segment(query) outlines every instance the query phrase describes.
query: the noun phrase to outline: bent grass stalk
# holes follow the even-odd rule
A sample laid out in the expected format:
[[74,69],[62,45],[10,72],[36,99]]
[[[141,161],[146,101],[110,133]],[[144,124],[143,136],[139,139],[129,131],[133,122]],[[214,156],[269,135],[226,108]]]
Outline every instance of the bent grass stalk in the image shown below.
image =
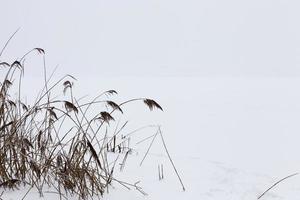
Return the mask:
[[[136,184],[127,183],[114,177],[114,172],[117,160],[110,166],[107,146],[112,146],[113,153],[123,153],[121,146],[124,142],[123,138],[117,137],[126,125],[126,123],[110,137],[107,130],[110,129],[110,124],[115,122],[114,112],[118,111],[123,114],[122,106],[130,102],[142,101],[151,111],[155,109],[163,110],[161,106],[154,100],[146,98],[138,98],[129,100],[119,104],[110,100],[100,100],[104,95],[109,96],[118,94],[115,90],[108,90],[98,95],[91,101],[79,103],[73,93],[73,85],[72,80],[76,80],[73,76],[69,75],[64,76],[52,84],[49,83],[54,74],[47,78],[45,52],[42,48],[34,48],[22,56],[20,60],[12,63],[1,61],[0,65],[4,67],[2,71],[3,79],[0,83],[0,187],[10,189],[17,188],[21,185],[30,187],[23,198],[24,199],[33,188],[37,189],[42,197],[46,189],[53,189],[47,193],[55,193],[59,195],[60,199],[65,198],[69,195],[74,195],[82,199],[91,199],[95,196],[102,196],[113,182],[119,183],[127,188],[133,188],[142,193],[147,194]],[[43,56],[44,84],[34,103],[29,105],[21,100],[22,84],[21,84],[26,66],[24,61],[27,55],[35,51]],[[16,31],[9,39],[0,53],[0,59],[9,42],[16,35]],[[106,104],[109,109],[104,111],[97,107],[98,104]],[[60,98],[56,91],[61,85],[64,96]],[[123,169],[130,149],[128,146],[123,163]],[[96,114],[89,112],[91,108],[99,110]],[[13,99],[11,93],[17,93],[17,97]],[[19,73],[17,79],[13,78]],[[58,96],[52,97],[53,93]],[[66,94],[69,89],[70,93]]]

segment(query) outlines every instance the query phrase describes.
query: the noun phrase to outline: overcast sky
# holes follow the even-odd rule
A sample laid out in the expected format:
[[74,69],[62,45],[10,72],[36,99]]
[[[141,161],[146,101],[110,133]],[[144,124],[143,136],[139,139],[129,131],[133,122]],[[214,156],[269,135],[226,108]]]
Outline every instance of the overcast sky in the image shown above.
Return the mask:
[[97,76],[249,76],[300,76],[300,2],[289,0],[253,0],[249,1],[235,0],[138,0],[92,0],[80,1],[72,0],[68,1],[54,0],[49,1],[33,0],[28,1],[0,0],[1,4],[0,20],[1,24],[0,43],[2,47],[7,39],[17,28],[22,27],[2,58],[15,59],[33,47],[41,47],[46,50],[48,65],[52,67],[59,63],[62,72],[85,75],[90,74]]

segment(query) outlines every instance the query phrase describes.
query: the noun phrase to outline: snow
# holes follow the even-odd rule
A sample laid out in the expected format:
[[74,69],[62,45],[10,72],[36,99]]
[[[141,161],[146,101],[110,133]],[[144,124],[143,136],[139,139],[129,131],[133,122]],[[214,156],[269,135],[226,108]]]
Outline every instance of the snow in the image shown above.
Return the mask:
[[[130,118],[131,125],[123,132],[128,132],[145,125],[154,124],[160,124],[171,155],[186,187],[186,192],[182,191],[180,184],[165,153],[160,140],[156,140],[148,156],[140,168],[139,164],[150,141],[134,146],[135,150],[128,159],[123,172],[115,172],[118,179],[133,183],[140,181],[139,184],[148,195],[144,196],[135,190],[128,190],[115,182],[104,197],[105,200],[124,199],[189,199],[198,198],[210,200],[215,199],[228,199],[246,200],[255,199],[265,190],[278,180],[299,170],[300,166],[300,159],[297,155],[298,150],[300,107],[300,96],[299,92],[300,79],[294,78],[178,78],[103,78],[101,86],[102,90],[118,88],[120,99],[143,96],[149,96],[156,99],[164,108],[164,112],[150,112],[141,104],[131,104],[125,107],[126,117]],[[295,176],[278,185],[261,199],[291,199],[300,194],[300,176]],[[88,82],[80,82],[80,78],[75,86],[78,94],[92,94],[96,88],[89,88],[88,84],[94,84],[100,80],[91,77]],[[147,128],[136,133],[136,141],[155,133],[155,128]],[[18,199],[16,195],[20,195],[19,191],[5,192],[4,199]],[[163,164],[165,176],[162,182],[158,180],[158,164]],[[56,195],[45,194],[45,199],[57,199]],[[37,193],[33,191],[26,199],[32,199]]]

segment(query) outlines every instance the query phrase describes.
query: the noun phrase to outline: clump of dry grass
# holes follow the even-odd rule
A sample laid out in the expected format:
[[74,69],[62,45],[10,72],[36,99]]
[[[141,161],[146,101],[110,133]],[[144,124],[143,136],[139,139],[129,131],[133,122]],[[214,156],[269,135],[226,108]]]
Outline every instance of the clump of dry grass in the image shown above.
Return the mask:
[[[144,98],[132,99],[122,103],[117,103],[110,100],[100,100],[104,96],[117,95],[116,90],[109,90],[99,95],[90,102],[81,103],[73,94],[73,77],[68,74],[50,86],[46,71],[44,75],[45,81],[44,85],[34,104],[28,105],[20,100],[21,81],[25,70],[24,61],[26,56],[33,52],[39,53],[45,61],[45,51],[40,48],[35,48],[11,64],[5,61],[0,61],[1,71],[4,78],[0,83],[0,187],[12,189],[21,186],[29,186],[29,188],[36,188],[42,196],[45,187],[54,188],[62,199],[67,195],[76,195],[81,199],[89,199],[95,196],[102,196],[109,185],[115,181],[126,187],[134,188],[143,193],[139,186],[114,179],[115,164],[111,164],[108,160],[108,152],[125,153],[125,159],[130,152],[130,146],[117,135],[125,127],[126,123],[110,137],[106,134],[110,122],[116,120],[113,116],[115,112],[123,113],[122,106],[127,103],[134,101],[141,101],[152,110],[156,108],[162,110],[161,106],[153,100]],[[109,111],[100,111],[94,114],[91,110],[95,110],[97,104],[105,104],[109,107]],[[60,88],[65,95],[63,99],[53,98],[54,89]],[[17,97],[13,99],[11,94],[15,92],[13,86],[17,88]],[[7,43],[0,53],[0,59],[5,48]]]

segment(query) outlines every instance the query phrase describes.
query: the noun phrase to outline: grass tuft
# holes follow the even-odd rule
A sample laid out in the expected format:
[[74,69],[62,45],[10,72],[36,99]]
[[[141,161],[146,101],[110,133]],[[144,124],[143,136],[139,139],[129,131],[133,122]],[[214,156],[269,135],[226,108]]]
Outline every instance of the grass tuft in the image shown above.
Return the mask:
[[[76,79],[68,74],[52,84],[49,84],[51,78],[47,78],[44,61],[44,85],[39,93],[35,102],[29,105],[21,100],[22,80],[24,73],[24,59],[32,52],[38,52],[45,60],[45,51],[40,48],[34,48],[12,64],[7,64],[10,62],[0,60],[2,82],[0,80],[0,188],[9,189],[14,189],[22,185],[37,189],[42,197],[46,188],[52,188],[62,199],[69,195],[74,195],[81,199],[90,199],[94,196],[102,196],[112,183],[116,182],[128,188],[133,188],[145,194],[137,184],[131,184],[118,180],[114,176],[115,164],[111,164],[108,157],[109,153],[124,153],[125,157],[121,165],[123,169],[127,157],[131,150],[129,145],[119,133],[127,123],[112,135],[108,136],[109,122],[115,121],[114,111],[118,111],[123,114],[122,106],[133,101],[142,101],[152,110],[156,108],[162,110],[161,106],[153,100],[144,98],[132,99],[122,103],[118,103],[104,98],[119,94],[114,90],[109,90],[98,95],[91,101],[83,102],[73,95],[73,84],[67,78]],[[99,110],[98,104],[107,105],[112,111]],[[0,59],[2,54],[8,43],[7,42],[0,54]],[[61,90],[63,95],[56,92]],[[95,109],[100,111],[94,114]],[[12,93],[16,98],[12,98]]]

